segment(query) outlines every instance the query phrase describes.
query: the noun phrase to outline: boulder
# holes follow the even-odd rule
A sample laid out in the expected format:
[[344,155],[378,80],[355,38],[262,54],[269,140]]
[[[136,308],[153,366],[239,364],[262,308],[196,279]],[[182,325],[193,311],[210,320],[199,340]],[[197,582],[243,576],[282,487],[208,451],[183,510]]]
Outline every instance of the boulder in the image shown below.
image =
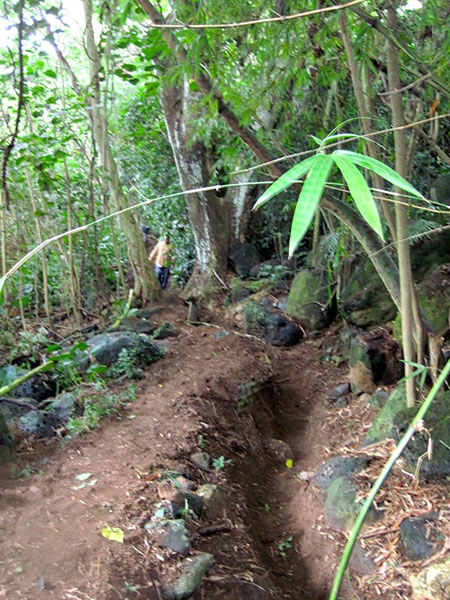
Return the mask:
[[440,561],[426,567],[416,574],[410,575],[410,583],[412,587],[412,593],[411,600],[447,600],[450,596],[450,556]]
[[438,516],[436,512],[426,517],[410,517],[403,520],[400,527],[400,535],[402,552],[407,559],[416,561],[426,559],[434,554],[436,547],[435,543],[437,533],[435,527],[431,526]]
[[119,326],[114,331],[133,331],[139,334],[152,334],[157,326],[146,318],[135,316],[124,317]]
[[353,457],[337,456],[331,458],[318,469],[314,478],[314,484],[323,491],[327,492],[334,478],[341,477],[349,478],[353,475],[361,471],[368,465],[369,461],[367,458],[361,457]]
[[109,367],[117,361],[122,350],[126,349],[135,352],[136,362],[142,365],[149,364],[161,358],[165,354],[157,345],[153,343],[144,335],[129,331],[113,331],[115,332],[104,333],[94,336],[87,341],[89,348],[89,354],[98,362]]
[[367,257],[352,268],[351,276],[341,290],[339,297],[339,305],[340,311],[344,317],[350,323],[359,327],[375,326],[392,320],[396,314],[396,308],[391,298],[371,262]]
[[242,278],[249,277],[250,269],[261,262],[261,256],[254,246],[249,243],[239,243],[232,247],[228,256],[232,269]]
[[[450,316],[449,312],[450,302],[450,263],[432,267],[417,288],[419,305],[428,324],[435,335],[440,336],[446,333],[450,328]],[[401,341],[401,315],[398,313],[394,323],[393,334],[397,340]]]
[[144,525],[144,528],[155,536],[157,542],[160,547],[168,549],[175,553],[184,555],[188,554],[190,548],[189,531],[184,519],[169,519],[154,523],[150,521]]
[[[450,418],[450,392],[447,391],[439,394],[434,400],[424,419],[425,427],[431,434],[434,441],[432,459],[424,458],[421,464],[420,475],[426,478],[444,479],[450,476],[450,431],[448,425]],[[367,433],[362,446],[365,446],[389,438],[399,441],[417,412],[417,407],[406,408],[406,395],[404,385],[395,389],[391,394]],[[428,433],[424,431],[415,434],[403,452],[403,457],[408,470],[412,473],[415,471],[419,458],[426,453],[428,446]]]
[[52,437],[55,433],[55,429],[62,423],[55,415],[44,410],[37,410],[35,411],[30,411],[20,417],[18,425],[19,430],[29,435],[32,435],[37,438],[47,438]]
[[432,185],[430,191],[430,195],[433,201],[441,203],[450,206],[450,173],[446,173],[446,174],[439,176],[436,180]]
[[169,337],[176,337],[177,333],[170,322],[165,321],[153,332],[153,339],[157,340],[161,340],[165,339]]
[[400,378],[402,373],[401,356],[401,349],[398,343],[382,329],[371,332],[362,333],[352,339],[349,359],[350,373],[349,378],[352,391],[357,394],[365,392],[370,393],[374,391],[376,384],[387,385],[394,383]]
[[442,264],[430,270],[418,288],[418,294],[419,304],[432,330],[435,334],[440,335],[449,329],[450,285],[450,263]]
[[345,477],[335,477],[332,481],[327,493],[324,511],[324,516],[328,524],[335,529],[342,531],[349,531],[352,527],[359,511],[359,507],[356,503],[357,487]]
[[221,488],[215,484],[204,484],[196,492],[199,497],[202,498],[203,504],[207,518],[211,520],[214,520],[222,518],[226,518],[229,512],[229,504],[225,493],[222,488]]
[[[325,501],[324,516],[329,525],[338,530],[346,532],[351,530],[362,506],[362,502],[356,502],[357,492],[357,487],[347,476],[333,477],[329,487]],[[371,524],[377,519],[378,514],[372,506],[368,512],[365,520],[365,524]]]
[[[10,394],[17,398],[30,398],[41,402],[46,399],[55,396],[57,388],[56,382],[47,374],[37,374],[17,386]],[[9,385],[19,378],[26,374],[27,370],[18,367],[14,365],[8,365],[0,369],[0,386]]]
[[171,508],[173,517],[176,519],[184,517],[186,509],[193,512],[197,517],[201,517],[203,506],[203,499],[199,496],[186,489],[177,489],[174,493],[171,500]]
[[247,302],[244,307],[244,324],[246,332],[259,338],[274,346],[290,346],[299,342],[303,336],[302,330],[285,315],[275,310],[264,307],[259,304],[252,302]]
[[212,554],[206,553],[199,553],[185,560],[180,574],[174,583],[163,587],[162,593],[165,600],[186,600],[192,596],[201,585],[202,579],[214,562],[214,558]]
[[3,415],[0,411],[0,465],[9,462],[14,461],[15,457],[15,443],[13,438],[10,433]]
[[325,271],[314,269],[303,269],[296,276],[292,282],[288,298],[287,309],[287,314],[293,317],[303,326],[313,330],[318,330],[326,328],[332,320],[333,314],[332,303],[329,294],[329,288]]

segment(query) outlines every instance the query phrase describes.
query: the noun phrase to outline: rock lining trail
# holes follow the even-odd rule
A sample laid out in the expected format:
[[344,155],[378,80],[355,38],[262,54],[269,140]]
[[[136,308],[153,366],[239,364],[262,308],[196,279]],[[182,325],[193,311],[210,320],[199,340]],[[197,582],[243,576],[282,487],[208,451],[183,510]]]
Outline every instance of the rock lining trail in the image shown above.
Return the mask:
[[[178,332],[165,358],[147,368],[144,379],[137,383],[137,399],[117,417],[108,418],[99,429],[61,445],[36,443],[22,446],[19,465],[27,475],[14,480],[4,466],[1,475],[0,510],[0,599],[72,598],[102,600],[133,598],[160,599],[187,563],[182,555],[160,547],[149,527],[156,510],[169,507],[178,489],[166,472],[182,474],[184,484],[216,486],[223,494],[223,506],[217,501],[198,518],[185,511],[190,537],[190,556],[211,553],[215,561],[192,598],[248,599],[253,598],[326,598],[337,562],[336,545],[321,531],[321,505],[308,481],[299,479],[298,473],[314,471],[323,461],[324,448],[331,444],[326,417],[328,392],[345,379],[344,371],[331,362],[319,362],[322,340],[306,340],[294,347],[279,349],[232,333],[232,325],[220,321],[221,330],[204,325],[188,326],[185,322],[185,307],[180,303],[164,306],[157,319],[170,321]],[[123,544],[102,537],[103,527],[119,527],[126,537]],[[219,463],[198,469],[191,455],[204,451]],[[77,489],[77,475],[90,473],[97,483]],[[201,319],[217,323],[213,315],[204,314]]]

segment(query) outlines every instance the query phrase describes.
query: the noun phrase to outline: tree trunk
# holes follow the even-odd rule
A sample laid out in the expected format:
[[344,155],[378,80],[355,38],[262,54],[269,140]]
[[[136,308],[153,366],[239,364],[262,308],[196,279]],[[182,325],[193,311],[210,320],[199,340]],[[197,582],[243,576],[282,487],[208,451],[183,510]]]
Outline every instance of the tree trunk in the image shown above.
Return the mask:
[[[227,258],[230,245],[235,241],[243,241],[245,234],[245,230],[248,223],[252,201],[247,186],[230,188],[224,197],[219,197],[215,191],[198,192],[186,195],[187,208],[195,239],[196,255],[196,263],[191,277],[183,293],[184,298],[201,298],[206,296],[225,279],[227,268]],[[208,152],[205,146],[199,142],[192,143],[192,129],[195,121],[191,110],[193,98],[186,80],[182,85],[165,85],[161,98],[167,130],[181,184],[185,191],[209,186]],[[245,178],[241,177],[242,183]]]
[[[86,27],[85,32],[87,52],[89,63],[91,82],[91,91],[87,99],[93,130],[93,136],[99,152],[102,166],[108,181],[109,188],[117,211],[128,207],[127,199],[123,191],[116,162],[113,155],[109,141],[107,119],[101,108],[100,86],[99,75],[101,71],[101,60],[95,41],[92,22],[92,0],[83,0]],[[156,280],[151,270],[144,244],[142,240],[137,222],[131,213],[127,212],[121,215],[120,219],[127,241],[128,254],[134,277],[135,295],[141,297],[144,302],[152,299],[158,295]]]
[[[408,408],[414,406],[415,400],[415,383],[412,375],[413,367],[411,363],[415,360],[413,345],[413,330],[412,297],[413,283],[412,279],[408,236],[407,211],[403,204],[396,203],[395,208],[397,236],[398,236],[397,249],[400,280],[402,328],[402,341],[405,366],[407,401]],[[387,43],[388,53],[388,74],[391,106],[393,119],[393,126],[397,128],[404,125],[403,109],[401,92],[396,91],[401,88],[397,47],[389,39]],[[403,177],[407,177],[407,154],[406,133],[404,129],[396,129],[394,133],[395,149],[395,166],[397,173]],[[391,7],[387,9],[387,21],[390,29],[395,33],[397,29],[397,18],[395,8]]]

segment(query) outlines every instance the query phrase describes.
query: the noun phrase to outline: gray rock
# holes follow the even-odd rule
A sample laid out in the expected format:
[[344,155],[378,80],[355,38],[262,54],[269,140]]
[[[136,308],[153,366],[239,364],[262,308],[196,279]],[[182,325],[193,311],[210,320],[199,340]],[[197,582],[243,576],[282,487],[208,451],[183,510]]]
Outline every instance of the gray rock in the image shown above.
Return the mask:
[[202,467],[206,469],[209,469],[211,464],[211,458],[209,454],[205,452],[195,452],[197,453],[193,453],[190,457],[190,461],[197,466]]
[[359,260],[355,265],[352,265],[351,276],[341,291],[339,296],[340,304],[340,309],[347,321],[360,327],[376,326],[391,320],[395,317],[396,312],[396,308],[380,278],[376,272],[372,262],[367,258]]
[[328,490],[327,496],[325,501],[324,516],[328,524],[335,529],[342,531],[349,531],[352,527],[358,513],[358,506],[355,502],[357,491],[357,487],[345,477],[334,477]]
[[88,340],[89,350],[90,354],[100,363],[109,366],[117,361],[122,350],[126,349],[136,352],[136,361],[141,364],[149,364],[159,359],[163,356],[163,352],[157,345],[153,343],[144,335],[140,335],[134,332],[126,331],[114,331],[116,332],[104,333],[94,336]]
[[154,331],[153,336],[154,340],[161,340],[165,339],[169,337],[176,337],[177,333],[173,327],[169,322],[165,321]]
[[4,416],[0,411],[0,465],[5,463],[14,461],[15,457],[15,443],[13,438],[10,433],[8,428]]
[[53,400],[49,402],[46,407],[47,411],[56,417],[61,424],[66,421],[71,417],[72,417],[77,410],[76,398],[74,394],[70,393],[62,393]]
[[329,488],[333,479],[337,477],[344,477],[348,478],[364,469],[368,465],[369,461],[367,458],[359,457],[361,458],[337,456],[332,458],[322,465],[316,472],[313,483],[322,490],[326,492]]
[[[37,374],[22,383],[11,392],[11,395],[16,398],[31,398],[41,402],[46,399],[55,395],[57,387],[55,381],[47,374]],[[27,371],[14,365],[8,365],[0,369],[0,386],[9,385],[27,373]]]
[[[426,458],[421,462],[420,477],[442,479],[450,476],[450,453],[448,449],[450,445],[450,429],[448,425],[450,417],[450,392],[442,392],[435,398],[424,419],[425,426],[431,433],[434,442],[432,460]],[[393,391],[374,421],[363,442],[364,446],[389,438],[399,441],[417,412],[417,407],[406,409],[406,401],[405,386],[401,385]],[[428,446],[428,433],[424,431],[415,434],[404,450],[402,455],[408,470],[414,473],[420,456],[426,453]]]
[[263,339],[268,343],[275,346],[290,346],[296,344],[303,338],[303,331],[285,315],[274,310],[270,310],[254,302],[247,302],[244,307],[244,321],[246,333]]
[[331,402],[335,402],[339,397],[340,399],[343,395],[344,396],[350,392],[350,384],[347,382],[348,383],[344,383],[337,386],[332,390],[328,396],[327,400]]
[[376,571],[376,565],[374,562],[366,553],[359,542],[356,542],[351,556],[349,562],[349,566],[352,572],[361,577],[366,576],[372,574]]
[[[11,431],[17,430],[18,426],[18,422],[21,416],[29,412],[31,408],[27,406],[22,406],[0,400],[0,412],[4,417],[7,425]],[[39,402],[33,399],[27,399],[21,398],[20,400],[25,402],[31,406],[38,408]]]
[[212,554],[206,553],[199,553],[194,556],[189,558],[184,561],[181,573],[174,584],[165,587],[162,592],[165,600],[186,600],[192,596],[201,585],[203,577],[213,564],[214,558]]
[[399,344],[390,336],[382,331],[374,331],[360,334],[353,338],[350,349],[349,363],[350,367],[349,379],[352,391],[357,394],[365,392],[372,393],[376,384],[389,385],[396,382],[402,376],[401,351]]
[[196,494],[194,494],[187,490],[178,489],[172,503],[172,513],[175,518],[179,518],[184,516],[184,512],[186,508],[193,512],[197,517],[201,517],[203,506],[203,499]]
[[412,517],[404,519],[400,527],[400,536],[402,544],[402,553],[410,560],[422,560],[431,556],[435,551],[435,544],[428,537],[428,532],[432,531],[432,539],[435,540],[436,536],[436,532],[435,528],[429,526],[429,523],[433,521],[437,518],[437,514],[433,514],[428,517],[424,517],[416,518]]
[[37,410],[35,411],[31,411],[20,417],[18,425],[19,430],[29,435],[33,435],[37,438],[48,438],[53,436],[57,427],[62,423],[55,415],[44,410]]
[[115,331],[131,331],[135,332],[139,334],[151,334],[155,331],[156,325],[145,318],[135,316],[125,317]]
[[250,270],[251,268],[261,262],[261,256],[254,246],[249,243],[239,243],[232,247],[228,256],[232,268],[240,277],[244,278],[249,276]]
[[418,573],[413,573],[410,577],[410,583],[412,587],[412,593],[411,600],[448,600],[450,597],[450,558],[444,558],[444,559],[426,567]]
[[145,529],[154,535],[159,546],[170,550],[178,554],[186,555],[189,551],[190,547],[189,530],[186,522],[182,519],[174,519],[170,520],[164,520],[157,523],[148,522],[144,526]]
[[313,330],[319,330],[327,327],[333,317],[332,309],[329,298],[327,277],[325,270],[307,269],[303,269],[296,276],[292,283],[288,297],[287,314],[293,317],[303,326]]
[[214,484],[203,484],[197,491],[197,495],[202,498],[204,508],[206,515],[209,519],[214,520],[226,517],[229,511],[229,507],[227,497],[222,488]]

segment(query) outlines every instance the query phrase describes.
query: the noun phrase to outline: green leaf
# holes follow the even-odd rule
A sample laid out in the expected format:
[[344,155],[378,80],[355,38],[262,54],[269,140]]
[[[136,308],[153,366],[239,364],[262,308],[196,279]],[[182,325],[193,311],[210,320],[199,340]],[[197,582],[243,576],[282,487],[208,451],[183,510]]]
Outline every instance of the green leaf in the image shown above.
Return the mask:
[[289,257],[291,257],[306,233],[313,218],[329,173],[333,164],[333,159],[331,155],[319,154],[312,157],[313,163],[306,178],[300,193],[292,222],[289,246]]
[[124,542],[124,533],[120,528],[116,528],[107,526],[101,530],[101,534],[106,538],[110,540],[116,541],[122,543]]
[[424,196],[403,178],[392,169],[383,163],[377,160],[355,152],[342,150],[333,151],[333,156],[338,155],[346,157],[354,163],[370,170],[376,173],[394,185],[423,200]]
[[316,155],[303,161],[289,170],[273,183],[263,194],[254,205],[253,210],[257,210],[259,208],[274,196],[280,193],[302,177],[312,167],[317,157]]
[[82,473],[77,475],[76,474],[75,479],[76,479],[80,481],[84,481],[88,479],[93,474],[89,473]]
[[340,155],[332,154],[334,160],[341,172],[348,186],[351,195],[361,215],[377,234],[384,240],[381,221],[379,216],[378,209],[369,186],[361,173],[349,159]]

